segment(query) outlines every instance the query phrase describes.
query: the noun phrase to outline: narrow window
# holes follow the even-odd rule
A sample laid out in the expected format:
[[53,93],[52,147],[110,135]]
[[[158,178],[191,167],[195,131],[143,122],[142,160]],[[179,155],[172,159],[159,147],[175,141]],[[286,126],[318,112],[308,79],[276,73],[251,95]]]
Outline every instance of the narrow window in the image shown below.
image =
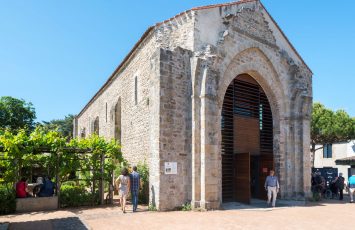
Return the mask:
[[135,105],[137,105],[138,101],[138,95],[136,94],[138,94],[137,90],[138,92],[138,83],[137,76],[135,76]]
[[325,144],[323,147],[323,158],[332,158],[332,144]]
[[94,133],[98,135],[99,135],[99,117],[96,117],[95,121],[94,122]]
[[81,138],[85,138],[86,136],[86,129],[84,128],[81,129],[81,135],[80,133]]
[[106,104],[106,124],[107,122],[107,102]]
[[332,158],[332,144],[328,144],[328,158]]
[[119,99],[115,107],[115,114],[114,112],[115,119],[114,132],[114,136],[115,140],[119,143],[121,143],[122,132],[121,121],[121,99]]

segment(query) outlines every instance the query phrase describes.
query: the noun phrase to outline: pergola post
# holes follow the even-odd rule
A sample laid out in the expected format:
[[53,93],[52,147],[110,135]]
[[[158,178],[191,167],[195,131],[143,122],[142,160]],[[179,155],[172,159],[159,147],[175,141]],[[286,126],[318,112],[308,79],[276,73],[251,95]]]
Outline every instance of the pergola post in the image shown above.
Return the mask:
[[55,169],[56,185],[56,195],[58,199],[58,210],[60,207],[60,182],[59,171],[60,153],[58,152],[56,152],[56,165]]
[[100,204],[103,205],[104,203],[104,182],[103,178],[104,172],[104,160],[105,156],[103,152],[101,155],[100,166],[100,173],[99,190],[99,194]]
[[113,204],[114,186],[114,172],[115,171],[111,170],[111,180],[109,188],[110,204]]

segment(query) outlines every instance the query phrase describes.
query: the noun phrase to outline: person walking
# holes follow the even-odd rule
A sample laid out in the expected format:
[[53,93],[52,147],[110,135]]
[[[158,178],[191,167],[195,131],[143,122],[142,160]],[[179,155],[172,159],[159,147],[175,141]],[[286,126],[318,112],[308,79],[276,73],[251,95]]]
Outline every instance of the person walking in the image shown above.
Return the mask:
[[140,176],[138,172],[137,171],[137,167],[135,166],[133,166],[133,171],[130,175],[130,179],[131,191],[132,198],[133,212],[136,212],[138,204],[138,197],[140,186]]
[[128,195],[130,187],[130,179],[128,174],[128,170],[125,168],[121,171],[121,175],[116,179],[115,183],[118,188],[119,194],[120,203],[123,213],[127,213],[125,211],[127,195]]
[[355,172],[353,172],[351,177],[349,177],[348,185],[350,198],[350,203],[353,203],[354,201],[355,184]]
[[336,187],[338,188],[339,194],[339,200],[343,200],[343,194],[344,186],[345,178],[344,178],[342,173],[339,173],[339,175],[336,181]]
[[272,197],[272,207],[275,207],[277,194],[280,188],[278,178],[275,176],[273,175],[275,174],[274,170],[270,170],[270,175],[266,178],[264,186],[266,191],[267,191],[267,196],[268,198],[267,205],[270,206],[271,200]]

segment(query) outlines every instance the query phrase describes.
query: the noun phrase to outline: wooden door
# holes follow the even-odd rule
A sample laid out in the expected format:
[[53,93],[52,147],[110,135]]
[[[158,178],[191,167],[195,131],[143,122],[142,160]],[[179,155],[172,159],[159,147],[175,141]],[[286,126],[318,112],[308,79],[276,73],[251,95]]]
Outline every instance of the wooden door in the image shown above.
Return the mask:
[[234,188],[235,194],[235,201],[243,203],[250,204],[251,193],[250,188],[250,153],[239,153],[234,155],[234,159],[235,189]]
[[260,155],[260,159],[259,180],[259,193],[258,198],[261,199],[266,200],[267,198],[267,194],[264,187],[265,182],[266,178],[269,174],[271,169],[274,169],[274,165],[273,156],[272,154],[268,154],[266,155]]

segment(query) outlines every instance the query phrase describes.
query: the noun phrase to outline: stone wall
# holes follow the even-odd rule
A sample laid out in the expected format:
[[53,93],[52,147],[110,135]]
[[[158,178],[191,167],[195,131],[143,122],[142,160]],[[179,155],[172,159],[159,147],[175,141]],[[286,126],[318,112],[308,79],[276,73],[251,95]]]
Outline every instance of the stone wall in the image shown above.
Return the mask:
[[[180,46],[191,49],[193,45],[193,16],[191,12],[182,14],[170,21],[159,25],[153,31],[138,48],[138,50],[122,70],[117,73],[112,81],[82,114],[78,116],[75,122],[76,135],[80,136],[80,132],[85,128],[87,136],[94,132],[94,120],[99,116],[99,135],[109,139],[114,138],[115,116],[115,106],[120,99],[121,103],[121,127],[122,133],[121,137],[122,151],[125,158],[132,164],[146,160],[149,165],[150,173],[150,202],[161,209],[172,209],[183,204],[191,199],[191,192],[189,185],[191,178],[191,167],[188,162],[190,156],[189,151],[191,144],[191,139],[188,140],[191,123],[186,121],[189,117],[187,107],[181,111],[182,107],[187,105],[185,99],[190,97],[189,91],[191,86],[189,74],[187,73],[189,66],[186,52],[176,48]],[[164,176],[164,165],[166,161],[178,161],[179,176],[184,175],[183,180],[176,181],[177,176]],[[163,202],[171,198],[165,196],[174,192],[174,201],[160,203],[160,195],[164,196]],[[138,103],[135,105],[135,76],[138,80]],[[169,181],[161,189],[161,179]],[[166,49],[161,52],[160,47]],[[175,59],[176,63],[168,59]],[[167,52],[176,49],[176,57],[175,51]],[[180,64],[182,59],[185,63]]]
[[[191,116],[191,87],[190,52],[181,48],[177,48],[173,51],[161,49],[160,54],[160,152],[160,178],[161,182],[160,187],[160,198],[161,202],[159,206],[159,210],[170,210],[180,206],[191,200]],[[168,175],[164,174],[164,166],[165,162],[177,162],[177,175]]]
[[[115,117],[114,108],[119,99],[121,100],[121,126],[122,134],[121,138],[122,150],[124,156],[131,164],[136,164],[140,161],[148,160],[150,153],[150,137],[149,133],[150,125],[150,116],[155,115],[150,113],[150,105],[154,98],[150,98],[152,89],[151,80],[156,74],[152,69],[150,60],[153,54],[156,50],[157,45],[155,39],[149,38],[140,46],[140,50],[122,70],[116,74],[113,81],[100,95],[78,118],[78,130],[86,129],[86,135],[93,133],[93,123],[96,117],[99,117],[99,135],[109,139],[114,138],[114,123]],[[137,77],[138,88],[137,91],[137,105],[135,102],[135,77]]]
[[155,38],[160,47],[164,49],[174,50],[174,48],[179,47],[190,50],[194,49],[194,11],[189,11],[180,14],[171,19],[157,25],[155,32]]

